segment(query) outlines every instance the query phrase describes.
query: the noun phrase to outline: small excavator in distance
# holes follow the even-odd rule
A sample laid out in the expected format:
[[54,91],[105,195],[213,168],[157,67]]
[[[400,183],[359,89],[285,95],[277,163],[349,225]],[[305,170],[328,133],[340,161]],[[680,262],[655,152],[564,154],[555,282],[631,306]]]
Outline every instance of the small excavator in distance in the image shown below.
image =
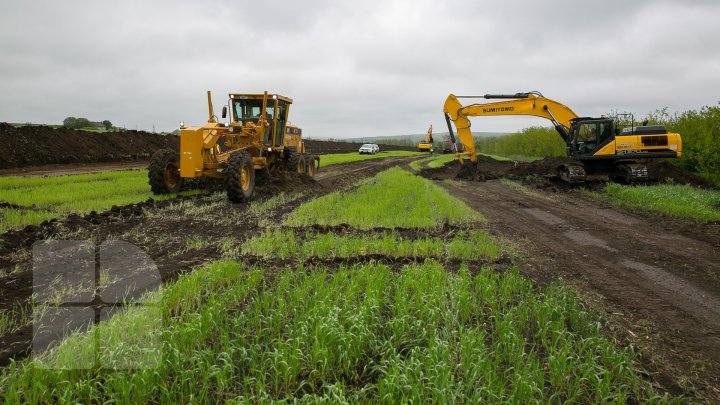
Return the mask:
[[[579,117],[568,107],[556,101],[545,98],[541,93],[533,91],[524,93],[472,96],[457,96],[450,94],[444,103],[444,113],[452,142],[456,143],[453,126],[457,129],[457,135],[465,150],[455,154],[463,165],[461,173],[476,172],[477,159],[475,145],[471,132],[469,117],[484,116],[526,115],[540,117],[550,120],[566,145],[567,155],[575,161],[556,168],[561,179],[573,185],[583,184],[589,175],[604,175],[630,183],[648,181],[647,162],[652,159],[671,158],[681,157],[682,151],[682,142],[680,134],[668,132],[664,126],[633,126],[620,131],[614,119],[603,117],[599,118]],[[464,107],[459,100],[461,98],[505,99],[507,101],[471,104]]]
[[426,134],[424,142],[422,142],[422,141],[418,143],[418,151],[421,152],[430,152],[433,146],[432,128],[431,124]]
[[151,159],[148,176],[151,189],[155,194],[175,193],[181,190],[184,179],[214,178],[223,180],[229,201],[246,203],[253,197],[256,181],[261,182],[274,172],[287,171],[311,178],[315,176],[316,162],[319,168],[320,157],[305,153],[300,127],[288,123],[288,116],[292,99],[276,94],[230,94],[228,102],[222,109],[222,118],[229,117],[229,123],[220,123],[214,114],[210,90],[207,92],[209,120],[202,127],[188,127],[181,123],[180,130],[180,153],[171,149],[164,149],[156,152]]

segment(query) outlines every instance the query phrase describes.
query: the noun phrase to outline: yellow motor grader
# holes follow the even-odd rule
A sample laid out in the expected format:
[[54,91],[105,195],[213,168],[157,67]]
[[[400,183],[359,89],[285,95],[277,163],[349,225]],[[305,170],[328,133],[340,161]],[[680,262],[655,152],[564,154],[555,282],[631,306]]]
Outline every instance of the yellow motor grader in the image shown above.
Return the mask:
[[222,118],[229,118],[229,123],[220,123],[214,114],[211,93],[207,91],[209,120],[202,127],[188,127],[181,123],[180,132],[180,152],[169,149],[160,150],[152,156],[149,168],[149,181],[152,191],[156,194],[174,193],[181,190],[184,179],[212,178],[222,179],[229,199],[234,202],[246,202],[252,198],[256,182],[261,182],[275,172],[288,171],[298,175],[312,178],[319,167],[320,157],[306,153],[301,135],[301,129],[287,122],[292,99],[276,94],[230,94],[228,102],[222,109]]

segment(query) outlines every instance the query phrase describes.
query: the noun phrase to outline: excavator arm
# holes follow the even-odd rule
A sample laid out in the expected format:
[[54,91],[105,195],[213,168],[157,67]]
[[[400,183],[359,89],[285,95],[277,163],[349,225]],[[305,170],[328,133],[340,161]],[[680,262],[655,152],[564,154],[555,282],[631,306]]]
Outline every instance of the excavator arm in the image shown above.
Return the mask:
[[433,143],[432,130],[432,126],[431,124],[426,134],[425,143]]
[[[456,127],[459,140],[464,145],[464,152],[456,153],[457,158],[462,161],[468,157],[473,163],[477,160],[475,144],[470,128],[471,124],[468,117],[479,116],[492,116],[525,115],[541,117],[550,120],[566,143],[570,142],[571,134],[572,120],[579,117],[570,108],[558,102],[546,98],[537,92],[528,92],[509,95],[499,95],[487,94],[483,96],[457,96],[450,94],[447,98],[444,105],[444,111],[452,143],[456,143],[452,123]],[[479,103],[463,106],[458,98],[508,99],[504,101],[486,103]]]

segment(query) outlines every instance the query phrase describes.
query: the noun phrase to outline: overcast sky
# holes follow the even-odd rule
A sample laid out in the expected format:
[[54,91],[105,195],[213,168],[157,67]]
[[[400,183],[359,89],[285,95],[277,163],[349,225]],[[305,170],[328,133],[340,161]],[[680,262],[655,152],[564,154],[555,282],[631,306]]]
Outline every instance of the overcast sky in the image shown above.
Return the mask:
[[[350,137],[424,133],[431,122],[438,132],[446,129],[441,107],[448,94],[510,93],[534,90],[569,106],[581,116],[596,116],[615,109],[643,115],[661,106],[677,112],[719,103],[720,93],[720,1],[615,1],[493,1],[387,0],[379,1],[297,0],[226,1],[140,0],[104,1],[10,0],[0,3],[0,121],[58,123],[68,116],[79,116],[144,130],[175,130],[181,120],[189,124],[201,124],[207,119],[205,90],[213,90],[217,115],[229,92],[255,93],[266,90],[294,98],[290,120],[303,128],[307,137]],[[473,131],[514,131],[533,124],[548,125],[543,119],[474,118]]]

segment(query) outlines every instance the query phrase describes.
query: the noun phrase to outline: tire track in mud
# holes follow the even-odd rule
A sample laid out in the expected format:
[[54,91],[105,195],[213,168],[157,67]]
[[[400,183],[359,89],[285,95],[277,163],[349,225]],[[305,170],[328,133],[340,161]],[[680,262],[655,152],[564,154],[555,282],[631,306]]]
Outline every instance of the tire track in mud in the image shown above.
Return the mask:
[[[628,339],[638,343],[644,353],[643,365],[655,372],[653,377],[657,383],[674,393],[686,393],[682,381],[691,381],[701,396],[717,397],[720,377],[720,253],[716,235],[683,235],[685,226],[676,230],[665,221],[656,221],[609,208],[601,203],[585,198],[574,192],[553,194],[553,198],[542,198],[511,189],[496,180],[484,182],[465,182],[457,181],[438,183],[487,217],[494,232],[530,242],[522,268],[525,274],[541,284],[546,284],[560,277],[583,290],[602,297],[602,306],[624,315],[619,321],[629,332]],[[651,337],[645,340],[632,338],[642,334]]]
[[[49,239],[80,239],[93,240],[98,246],[102,241],[122,238],[142,248],[149,254],[157,266],[163,282],[172,281],[179,275],[205,263],[223,258],[218,243],[223,238],[234,237],[238,245],[266,229],[260,224],[261,220],[278,223],[289,213],[305,202],[329,193],[350,187],[358,181],[391,167],[410,161],[414,157],[394,157],[333,165],[319,172],[315,181],[286,175],[256,189],[256,197],[251,203],[260,203],[280,193],[302,193],[301,197],[282,203],[262,214],[262,218],[249,215],[248,204],[234,204],[227,201],[224,193],[183,197],[158,202],[152,201],[115,208],[103,213],[94,213],[84,216],[73,215],[64,220],[49,222],[0,235],[0,267],[11,274],[0,278],[0,309],[9,310],[17,303],[28,303],[32,294],[31,249],[35,241]],[[11,358],[20,359],[28,355],[32,340],[32,325],[0,337],[0,367],[7,366]],[[192,236],[208,243],[197,249],[187,249],[187,240]],[[20,272],[11,270],[20,265]],[[178,211],[177,206],[188,206]]]

